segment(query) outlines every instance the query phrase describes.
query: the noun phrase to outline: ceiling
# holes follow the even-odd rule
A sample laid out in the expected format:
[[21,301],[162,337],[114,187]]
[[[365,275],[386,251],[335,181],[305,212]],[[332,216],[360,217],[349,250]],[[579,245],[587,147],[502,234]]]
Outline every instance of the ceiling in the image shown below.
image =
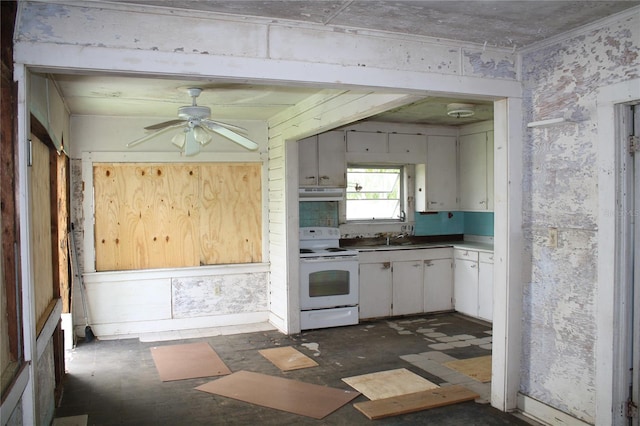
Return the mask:
[[[143,5],[152,8],[170,8],[248,16],[284,22],[289,21],[427,36],[495,46],[521,48],[638,5],[640,1],[417,1],[330,0],[310,1],[269,0],[265,1],[193,0],[115,0],[111,3]],[[73,115],[102,115],[156,117],[174,117],[179,106],[191,104],[187,90],[190,86],[205,89],[198,99],[198,105],[210,106],[214,120],[237,119],[264,120],[318,92],[319,88],[245,84],[205,80],[172,80],[153,78],[87,75],[54,75]],[[379,121],[443,125],[456,125],[492,119],[492,103],[448,98],[428,98],[370,118]],[[470,118],[453,118],[446,115],[447,103],[465,102],[475,104],[475,115]]]

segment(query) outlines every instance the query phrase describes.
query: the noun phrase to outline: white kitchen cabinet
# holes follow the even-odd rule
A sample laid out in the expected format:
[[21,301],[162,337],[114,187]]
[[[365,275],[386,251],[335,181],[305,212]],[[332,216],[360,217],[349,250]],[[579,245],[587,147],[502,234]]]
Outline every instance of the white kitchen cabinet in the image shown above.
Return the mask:
[[456,138],[452,136],[428,136],[427,141],[426,164],[416,164],[416,191],[415,198],[417,211],[445,211],[458,209],[457,186],[457,149]]
[[478,275],[478,317],[491,322],[493,319],[493,253],[479,252]]
[[493,253],[489,252],[479,252],[474,250],[456,249],[454,251],[455,262],[454,281],[454,306],[455,310],[464,314],[491,322],[493,318]]
[[454,286],[454,300],[455,310],[464,314],[474,317],[478,317],[478,262],[469,260],[455,259]]
[[360,252],[360,318],[364,319],[451,310],[453,286],[452,275],[452,248],[433,248],[412,250],[408,249]]
[[333,131],[317,135],[298,141],[299,165],[299,187],[312,187],[316,186],[325,187],[346,187],[346,169],[344,133],[340,131]]
[[447,311],[453,309],[453,261],[450,257],[443,259],[424,260],[424,303],[423,301],[424,312],[430,312]]
[[369,318],[387,317],[391,315],[392,295],[392,287],[391,262],[383,262],[363,263],[361,259],[359,270],[359,315],[360,319]]
[[411,134],[390,133],[388,136],[388,152],[391,154],[407,155],[409,161],[411,157],[416,158],[424,158],[426,154],[427,139],[425,135]]
[[398,261],[392,262],[392,291],[393,295],[392,308],[392,316],[414,314],[423,312],[423,267],[424,261],[420,260],[412,260],[410,261]]
[[372,132],[350,131],[346,133],[347,143],[346,141],[347,152],[352,153],[388,153],[388,134],[380,132]]
[[462,211],[493,211],[494,192],[494,160],[493,151],[494,147],[493,130],[484,130],[461,135],[459,141],[459,206]]
[[486,149],[487,143],[487,132],[473,134],[460,136],[459,149],[460,203],[460,209],[474,211],[487,210],[487,153]]

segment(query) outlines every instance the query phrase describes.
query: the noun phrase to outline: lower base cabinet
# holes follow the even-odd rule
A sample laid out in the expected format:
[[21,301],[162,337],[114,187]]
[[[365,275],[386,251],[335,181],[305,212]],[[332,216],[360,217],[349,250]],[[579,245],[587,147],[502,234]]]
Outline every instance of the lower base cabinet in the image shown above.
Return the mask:
[[452,248],[435,248],[434,249],[373,251],[360,253],[359,284],[360,298],[359,303],[361,319],[385,317],[451,310],[453,286],[452,275]]
[[493,253],[486,253],[482,252],[479,253],[478,274],[478,317],[491,322],[493,318]]
[[378,261],[374,261],[370,263],[363,263],[361,255],[359,270],[359,319],[385,317],[391,316],[392,294],[392,287],[391,262]]
[[430,312],[447,311],[453,309],[453,260],[449,258],[440,259],[424,260],[424,312]]
[[493,311],[493,253],[481,252],[472,250],[458,249],[454,249],[454,264],[455,268],[454,277],[454,309],[459,312],[474,317],[489,321],[492,321]]

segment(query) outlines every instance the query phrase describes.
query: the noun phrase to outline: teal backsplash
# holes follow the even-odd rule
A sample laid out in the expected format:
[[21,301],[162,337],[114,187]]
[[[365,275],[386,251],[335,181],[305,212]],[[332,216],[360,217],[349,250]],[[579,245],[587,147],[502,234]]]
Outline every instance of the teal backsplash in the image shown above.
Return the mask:
[[329,227],[338,227],[338,201],[306,201],[299,203],[299,227],[312,227],[316,226]]
[[418,236],[446,235],[457,234],[465,234],[485,236],[494,236],[494,216],[493,212],[437,212],[435,213],[416,213],[415,220],[414,234]]

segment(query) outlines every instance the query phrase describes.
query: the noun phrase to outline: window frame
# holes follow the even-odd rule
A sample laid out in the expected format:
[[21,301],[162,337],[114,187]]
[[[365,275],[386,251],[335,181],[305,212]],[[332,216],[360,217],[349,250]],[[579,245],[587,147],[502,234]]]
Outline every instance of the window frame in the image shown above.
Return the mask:
[[[346,178],[347,182],[345,196],[344,216],[346,223],[355,224],[372,224],[395,223],[403,223],[407,222],[406,207],[406,197],[407,173],[408,173],[406,164],[372,163],[363,163],[356,162],[352,163],[348,163],[346,169]],[[363,169],[367,168],[376,169],[398,169],[399,173],[399,194],[398,199],[400,212],[398,217],[392,218],[352,219],[347,218],[347,206],[349,202],[348,193],[349,169],[353,168]]]

